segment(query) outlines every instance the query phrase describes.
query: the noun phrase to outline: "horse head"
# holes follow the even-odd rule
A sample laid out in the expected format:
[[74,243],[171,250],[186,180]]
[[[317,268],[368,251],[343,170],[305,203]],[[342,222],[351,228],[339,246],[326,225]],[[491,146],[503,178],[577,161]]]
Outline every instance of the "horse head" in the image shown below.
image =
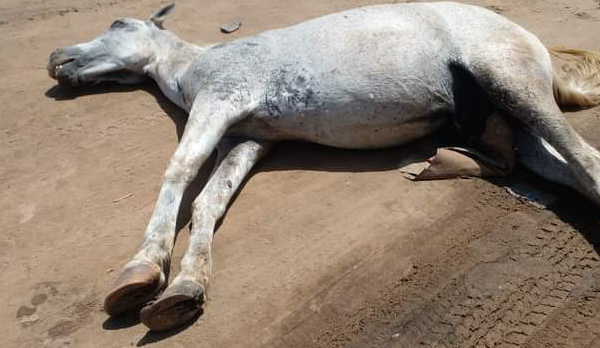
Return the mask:
[[141,20],[129,18],[118,19],[113,22],[108,30],[96,38],[88,42],[58,49],[51,54],[47,68],[50,77],[57,79],[60,85],[70,86],[107,81],[113,81],[124,84],[140,83],[146,75],[145,67],[155,59],[157,48],[157,38],[163,30],[163,22],[166,16],[172,11],[174,4],[169,4],[153,14],[149,20]]

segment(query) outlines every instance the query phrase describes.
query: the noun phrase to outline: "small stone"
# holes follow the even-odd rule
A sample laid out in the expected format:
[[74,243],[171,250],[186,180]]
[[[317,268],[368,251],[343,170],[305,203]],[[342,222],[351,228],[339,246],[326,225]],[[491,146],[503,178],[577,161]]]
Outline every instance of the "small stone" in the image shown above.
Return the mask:
[[221,32],[228,34],[238,30],[241,26],[241,22],[242,21],[234,20],[229,23],[222,26],[221,27]]

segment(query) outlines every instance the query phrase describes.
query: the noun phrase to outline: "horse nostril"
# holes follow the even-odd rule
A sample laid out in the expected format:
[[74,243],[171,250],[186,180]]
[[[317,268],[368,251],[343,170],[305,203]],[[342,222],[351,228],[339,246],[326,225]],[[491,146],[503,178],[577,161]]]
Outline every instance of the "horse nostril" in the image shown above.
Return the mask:
[[51,53],[49,60],[51,63],[55,61],[62,56],[65,56],[61,49],[56,49],[55,51]]

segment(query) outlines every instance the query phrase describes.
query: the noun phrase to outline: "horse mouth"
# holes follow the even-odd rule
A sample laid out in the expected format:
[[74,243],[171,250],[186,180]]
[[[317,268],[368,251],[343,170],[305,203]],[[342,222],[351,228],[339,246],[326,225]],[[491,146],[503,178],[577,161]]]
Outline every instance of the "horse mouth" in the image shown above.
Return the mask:
[[72,58],[68,58],[70,59],[67,59],[58,64],[54,65],[54,69],[50,66],[49,65],[48,70],[50,77],[57,79],[57,75],[58,76],[60,71],[65,65],[74,61],[74,59]]

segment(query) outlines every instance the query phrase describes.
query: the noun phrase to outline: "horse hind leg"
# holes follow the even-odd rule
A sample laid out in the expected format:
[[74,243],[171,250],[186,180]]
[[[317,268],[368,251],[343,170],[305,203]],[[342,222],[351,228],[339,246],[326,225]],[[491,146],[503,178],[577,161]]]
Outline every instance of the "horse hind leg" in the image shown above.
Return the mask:
[[500,109],[516,119],[535,134],[541,137],[546,141],[566,160],[573,176],[577,181],[582,193],[595,202],[600,205],[600,153],[579,136],[563,116],[553,96],[551,66],[547,51],[543,52],[532,47],[531,54],[504,55],[504,60],[496,59],[471,67],[471,71],[492,102]]
[[581,193],[585,193],[579,182],[573,175],[566,160],[547,142],[542,138],[521,127],[521,129],[516,130],[515,139],[515,144],[517,155],[517,162],[534,173],[552,182],[558,183],[574,189]]

